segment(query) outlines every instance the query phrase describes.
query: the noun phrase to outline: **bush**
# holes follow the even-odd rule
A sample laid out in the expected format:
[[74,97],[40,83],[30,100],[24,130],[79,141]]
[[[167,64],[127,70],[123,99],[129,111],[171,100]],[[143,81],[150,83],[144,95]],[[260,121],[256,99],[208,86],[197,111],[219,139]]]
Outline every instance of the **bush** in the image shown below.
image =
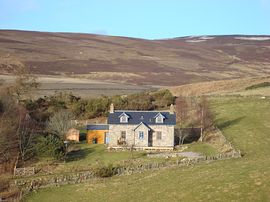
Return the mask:
[[45,136],[40,136],[37,140],[37,142],[35,146],[35,150],[37,155],[43,157],[52,157],[56,159],[61,159],[64,155],[64,146],[62,141],[57,137],[53,135],[49,135]]
[[115,167],[111,164],[107,165],[109,166],[104,165],[100,166],[99,167],[95,169],[95,176],[98,177],[104,178],[108,177],[112,177],[112,176],[117,174],[117,168],[119,167]]
[[9,182],[10,184],[10,179],[4,178],[2,179],[0,179],[0,193],[8,190],[10,185]]
[[171,93],[170,91],[166,89],[167,90],[160,90],[152,93],[153,101],[153,105],[154,103],[155,107],[159,108],[163,108],[169,106],[174,103],[175,99],[175,98]]
[[258,89],[256,88],[269,87],[270,86],[270,82],[262,82],[264,83],[255,84],[245,88],[245,90]]

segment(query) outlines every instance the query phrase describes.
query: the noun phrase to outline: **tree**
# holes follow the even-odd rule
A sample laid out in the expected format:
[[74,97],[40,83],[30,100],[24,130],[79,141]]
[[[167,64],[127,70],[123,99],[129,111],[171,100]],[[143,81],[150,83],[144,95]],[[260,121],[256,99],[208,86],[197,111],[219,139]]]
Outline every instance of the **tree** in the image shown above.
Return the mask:
[[69,129],[73,128],[74,127],[74,123],[72,121],[72,114],[69,112],[65,110],[60,110],[52,115],[49,120],[47,124],[47,128],[48,132],[57,136],[58,136],[59,139],[63,141],[66,139],[66,135]]
[[0,172],[6,171],[10,172],[13,168],[16,158],[17,155],[18,157],[18,142],[16,134],[16,132],[18,125],[18,109],[14,99],[11,96],[7,95],[6,91],[2,89],[1,88],[0,97],[0,168]]
[[40,84],[37,82],[37,78],[33,75],[30,72],[26,67],[22,66],[21,66],[16,69],[15,74],[16,77],[13,85],[11,85],[8,89],[10,94],[16,97],[17,103],[18,103],[22,100],[23,96],[29,95],[30,97],[32,92],[38,88]]
[[18,114],[19,119],[18,123],[17,132],[16,131],[18,141],[19,151],[19,157],[23,164],[28,156],[31,155],[31,151],[33,150],[33,140],[35,132],[36,126],[36,124],[32,119],[25,109],[21,107]]
[[65,161],[66,157],[68,150],[68,142],[66,142],[66,134],[68,133],[69,129],[73,128],[75,125],[73,121],[72,120],[72,114],[69,112],[65,110],[60,110],[52,115],[49,120],[47,124],[47,131],[53,135],[58,138],[59,142],[58,144],[61,145],[59,149],[60,150],[64,151],[64,159]]
[[186,99],[182,97],[178,97],[175,101],[175,107],[177,122],[178,122],[180,126],[179,133],[178,131],[177,135],[179,139],[179,145],[184,143],[184,139],[188,136],[183,133],[183,126],[187,120],[188,116],[188,105]]
[[214,115],[211,111],[209,102],[205,96],[202,96],[198,105],[197,114],[199,118],[200,122],[201,133],[199,141],[203,141],[203,135],[206,130],[210,128],[214,125]]

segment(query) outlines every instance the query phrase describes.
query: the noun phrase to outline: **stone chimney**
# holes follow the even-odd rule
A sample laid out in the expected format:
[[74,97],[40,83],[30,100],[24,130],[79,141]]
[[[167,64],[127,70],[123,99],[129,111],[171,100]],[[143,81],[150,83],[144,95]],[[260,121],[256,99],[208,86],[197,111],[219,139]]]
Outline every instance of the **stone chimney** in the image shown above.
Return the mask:
[[174,114],[175,110],[174,109],[174,105],[172,104],[171,103],[169,113],[172,114]]
[[109,113],[114,113],[114,105],[115,104],[111,103]]

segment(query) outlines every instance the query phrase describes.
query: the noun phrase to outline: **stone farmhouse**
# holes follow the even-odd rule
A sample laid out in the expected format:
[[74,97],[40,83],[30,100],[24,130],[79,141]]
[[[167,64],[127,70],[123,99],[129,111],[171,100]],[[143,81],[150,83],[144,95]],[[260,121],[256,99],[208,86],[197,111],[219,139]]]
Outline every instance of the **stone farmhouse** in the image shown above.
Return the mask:
[[174,127],[176,123],[176,117],[173,106],[172,104],[169,111],[140,111],[118,110],[114,110],[113,104],[111,104],[109,113],[108,118],[109,131],[108,136],[108,147],[111,148],[132,147],[136,149],[148,149],[173,149],[174,145]]

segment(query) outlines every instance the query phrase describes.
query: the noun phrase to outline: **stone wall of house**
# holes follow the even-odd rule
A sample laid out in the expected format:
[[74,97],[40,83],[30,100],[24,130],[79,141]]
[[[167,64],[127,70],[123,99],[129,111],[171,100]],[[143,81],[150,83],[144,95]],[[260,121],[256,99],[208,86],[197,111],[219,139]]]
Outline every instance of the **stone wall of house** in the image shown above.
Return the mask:
[[121,145],[118,145],[118,141],[121,137],[121,131],[126,131],[126,142],[128,146],[132,146],[130,145],[134,144],[134,130],[135,126],[133,125],[122,125],[118,124],[120,125],[109,125],[109,135],[108,133],[109,140],[109,144],[107,144],[111,147],[116,147]]
[[[155,147],[167,147],[174,146],[174,126],[170,125],[154,125],[150,127],[153,129],[152,140],[152,146]],[[161,139],[157,139],[157,132],[160,131],[161,133]]]
[[[140,125],[139,128],[138,126],[134,132],[135,132],[135,139],[134,137],[135,142],[135,146],[140,147],[148,147],[149,145],[149,136],[148,131],[149,133],[149,128],[144,125]],[[140,139],[139,136],[140,131],[142,131],[144,135],[143,139]]]
[[[135,142],[135,146],[140,147],[146,147],[150,146],[157,147],[173,147],[174,145],[174,126],[170,125],[152,125],[148,126],[151,128],[148,135],[148,129],[145,127],[141,127],[141,126],[134,131],[134,129],[138,126],[136,125],[128,125],[130,124],[124,125],[110,124],[109,127],[109,135],[108,135],[110,140],[109,143],[109,147],[117,147],[122,145],[118,145],[118,141],[121,137],[121,131],[126,131],[126,142],[127,146],[132,146]],[[142,140],[139,139],[139,131],[144,131],[144,139]],[[161,131],[162,137],[160,140],[156,138],[157,131]],[[149,134],[153,136],[152,137],[148,142]]]

